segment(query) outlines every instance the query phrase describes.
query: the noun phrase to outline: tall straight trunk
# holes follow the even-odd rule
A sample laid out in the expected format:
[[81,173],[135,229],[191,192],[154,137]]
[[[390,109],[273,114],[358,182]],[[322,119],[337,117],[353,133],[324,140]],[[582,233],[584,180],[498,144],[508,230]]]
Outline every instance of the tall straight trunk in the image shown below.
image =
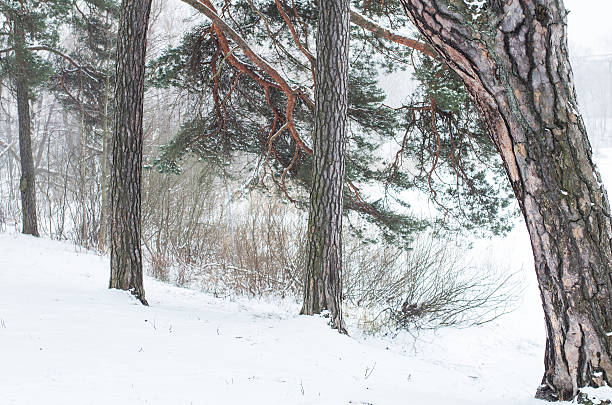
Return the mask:
[[146,44],[148,22],[151,5],[151,0],[122,0],[118,37],[115,97],[115,124],[112,142],[111,207],[111,267],[110,288],[129,290],[145,305],[147,305],[143,284],[141,238],[141,193],[144,83]]
[[103,145],[102,152],[101,196],[101,205],[99,222],[100,226],[98,238],[98,250],[103,253],[105,250],[107,226],[108,186],[108,119],[109,113],[108,108],[109,104],[110,82],[110,58],[111,36],[109,20],[109,12],[106,13],[106,23],[108,27],[107,32],[108,55],[105,64],[105,90],[104,105],[103,128],[102,141]]
[[503,161],[529,231],[545,317],[547,333],[544,378],[535,396],[550,400],[564,400],[574,397],[581,386],[612,384],[612,265],[610,208],[606,192],[591,156],[591,149],[583,121],[578,111],[572,73],[568,58],[566,31],[566,13],[561,0],[522,0],[492,1],[480,17],[475,17],[459,2],[447,0],[403,0],[408,14],[419,30],[447,63],[462,79],[477,106]]
[[349,21],[349,0],[330,1],[319,0],[318,5],[319,9],[318,22],[315,103],[315,129],[313,153],[314,160],[308,229],[308,258],[305,279],[305,290],[302,314],[315,314],[329,309],[332,327],[345,333],[345,327],[342,315],[342,230],[343,204],[343,189],[345,173],[345,152],[348,99],[347,95],[348,83]]
[[[88,224],[86,200],[86,172],[85,168],[86,160],[86,139],[85,116],[84,100],[80,99],[81,118],[81,135],[80,168],[81,185],[80,183],[81,191],[81,208],[82,212],[81,225],[81,241],[87,249],[89,248],[88,239]],[[79,73],[79,93],[82,93],[82,75]]]
[[22,216],[22,233],[39,236],[37,221],[36,194],[35,179],[35,170],[32,152],[31,139],[31,118],[29,101],[30,99],[30,93],[28,75],[26,65],[25,35],[22,29],[17,22],[15,26],[15,53],[16,73],[15,82],[18,114],[19,132],[19,141],[21,174],[20,185]]
[[109,80],[108,65],[107,67],[106,80],[105,99],[102,142],[103,142],[102,155],[101,191],[101,203],[99,223],[98,249],[101,253],[105,251],[107,225],[108,187],[108,117],[109,89]]

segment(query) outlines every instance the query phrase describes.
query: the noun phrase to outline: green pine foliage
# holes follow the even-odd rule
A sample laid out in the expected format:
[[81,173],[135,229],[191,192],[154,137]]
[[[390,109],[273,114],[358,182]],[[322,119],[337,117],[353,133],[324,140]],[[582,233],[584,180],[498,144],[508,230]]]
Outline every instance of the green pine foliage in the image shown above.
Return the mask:
[[[36,99],[37,92],[43,90],[52,90],[65,107],[79,114],[84,106],[86,124],[90,129],[99,127],[102,119],[105,84],[106,64],[110,61],[110,69],[114,76],[114,50],[112,41],[115,33],[112,25],[118,17],[119,6],[117,0],[84,0],[77,3],[73,0],[48,0],[43,2],[17,1],[0,1],[0,22],[2,29],[0,36],[0,44],[5,51],[0,60],[0,79],[12,79],[16,73],[14,49],[18,46],[23,47],[27,82],[30,96]],[[60,34],[70,32],[72,46],[68,50],[60,45]],[[23,30],[24,43],[20,45],[16,28]]]
[[[16,74],[15,57],[14,49],[19,47],[24,49],[25,75],[31,96],[35,97],[37,91],[41,89],[53,76],[53,64],[47,56],[31,48],[44,46],[52,48],[56,48],[58,44],[60,35],[60,28],[65,22],[72,9],[73,1],[69,0],[49,0],[41,2],[10,0],[3,0],[0,4],[0,45],[6,51],[0,58],[0,79],[14,78]],[[18,35],[19,31],[23,32],[23,39]]]
[[63,107],[79,116],[83,115],[87,134],[101,135],[103,124],[107,91],[112,92],[114,86],[115,64],[115,43],[117,22],[119,17],[119,0],[85,0],[79,3],[79,9],[71,14],[68,22],[73,44],[66,53],[71,59],[77,63],[78,68],[61,56],[54,56],[55,79],[49,85],[50,89],[60,101]]
[[[436,59],[420,55],[405,47],[376,37],[354,25],[351,34],[351,68],[349,80],[349,132],[347,148],[347,185],[345,189],[346,208],[361,215],[366,221],[351,221],[355,231],[366,239],[371,237],[368,224],[376,224],[387,242],[408,243],[417,232],[429,227],[498,234],[508,231],[515,212],[508,183],[492,143],[482,128],[473,105],[458,78]],[[165,146],[152,166],[163,172],[180,172],[180,161],[187,153],[223,165],[245,155],[260,156],[259,164],[268,163],[265,171],[281,189],[287,188],[289,196],[305,207],[310,183],[311,161],[307,154],[300,152],[294,162],[296,142],[286,130],[268,144],[269,133],[276,119],[283,118],[287,100],[283,92],[271,87],[267,96],[255,80],[236,70],[219,51],[219,43],[207,22],[185,34],[180,44],[167,50],[149,65],[149,86],[181,89],[190,106],[191,116],[170,143]],[[254,2],[242,0],[218,5],[219,10],[223,9],[226,21],[296,88],[307,94],[313,94],[313,83],[309,61],[297,47],[273,0]],[[386,95],[378,84],[381,73],[412,69],[419,88],[400,109],[385,106]],[[280,1],[304,45],[308,43],[313,54],[316,28],[316,10],[312,1]],[[357,4],[368,18],[395,29],[402,29],[407,23],[398,1]],[[294,113],[294,121],[301,138],[310,146],[313,127],[313,106],[298,100]],[[264,80],[271,79],[230,42],[233,56]],[[411,208],[410,202],[427,199],[437,214],[432,218],[424,218]],[[354,193],[353,186],[369,192]]]
[[512,218],[517,216],[517,211],[513,204],[514,198],[498,154],[483,125],[476,110],[459,78],[444,63],[427,56],[421,56],[415,67],[415,78],[420,82],[416,92],[413,96],[413,106],[419,106],[419,101],[426,100],[434,103],[436,112],[434,121],[429,110],[422,111],[415,117],[410,111],[405,115],[404,124],[418,134],[412,142],[407,142],[407,156],[418,162],[419,172],[414,174],[413,179],[419,188],[436,196],[434,201],[445,213],[462,219],[458,224],[464,229],[472,231],[486,230],[496,234],[503,234],[511,229]]

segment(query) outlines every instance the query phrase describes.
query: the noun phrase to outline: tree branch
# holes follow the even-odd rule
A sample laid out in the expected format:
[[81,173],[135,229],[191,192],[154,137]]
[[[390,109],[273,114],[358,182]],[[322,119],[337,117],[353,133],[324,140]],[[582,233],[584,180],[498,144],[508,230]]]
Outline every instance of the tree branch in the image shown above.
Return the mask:
[[[95,76],[85,68],[72,59],[71,57],[56,49],[48,46],[43,45],[39,45],[35,46],[26,47],[27,50],[34,51],[45,51],[53,53],[63,58],[80,71],[86,73],[91,79],[98,80],[99,78]],[[16,49],[12,47],[10,48],[0,49],[0,54],[10,52]]]
[[350,15],[351,23],[352,23],[372,33],[376,38],[383,38],[418,51],[431,57],[437,58],[437,54],[429,45],[406,37],[393,32],[377,24],[356,11],[351,10]]

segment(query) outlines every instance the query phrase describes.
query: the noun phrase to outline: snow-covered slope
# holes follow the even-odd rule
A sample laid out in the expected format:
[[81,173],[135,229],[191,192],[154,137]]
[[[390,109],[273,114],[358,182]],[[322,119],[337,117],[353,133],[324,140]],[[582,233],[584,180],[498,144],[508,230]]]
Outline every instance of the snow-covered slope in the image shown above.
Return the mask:
[[498,404],[528,404],[537,402],[531,398],[541,374],[542,331],[530,332],[518,312],[483,327],[439,332],[440,336],[426,335],[416,344],[405,336],[396,338],[361,338],[353,327],[355,337],[341,336],[327,327],[323,318],[297,316],[298,307],[288,303],[265,303],[258,301],[228,301],[190,290],[176,288],[147,278],[145,284],[150,307],[142,307],[127,293],[107,289],[108,263],[106,258],[77,250],[69,244],[6,233],[0,235],[0,404],[373,404],[484,404],[493,401]]
[[[506,238],[477,243],[475,252],[482,256],[491,255],[497,262],[510,263],[512,271],[523,267],[526,288],[520,309],[491,323],[467,329],[447,329],[421,334],[416,342],[407,332],[394,338],[363,336],[349,317],[350,336],[342,336],[327,327],[323,318],[297,316],[298,308],[294,303],[220,299],[195,291],[177,288],[146,277],[145,286],[150,307],[142,307],[127,293],[107,289],[109,264],[107,258],[79,250],[70,244],[29,237],[13,233],[0,233],[0,404],[66,405],[105,404],[241,404],[399,404],[473,404],[524,405],[541,403],[532,398],[543,371],[544,334],[542,316],[526,232],[521,225]],[[598,158],[605,183],[612,184],[612,152],[604,151]]]

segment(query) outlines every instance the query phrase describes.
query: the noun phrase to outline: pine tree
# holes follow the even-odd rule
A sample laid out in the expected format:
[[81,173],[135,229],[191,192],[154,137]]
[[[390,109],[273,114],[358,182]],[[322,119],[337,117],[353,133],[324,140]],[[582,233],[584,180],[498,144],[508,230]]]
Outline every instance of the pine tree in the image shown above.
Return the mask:
[[[348,87],[349,127],[346,146],[346,180],[344,186],[345,213],[359,213],[366,221],[349,221],[349,228],[369,241],[369,224],[377,225],[385,242],[407,245],[417,232],[431,226],[455,230],[466,229],[496,234],[506,232],[515,213],[510,207],[511,192],[495,149],[458,78],[436,59],[411,57],[413,52],[436,55],[421,42],[399,36],[373,23],[402,12],[399,1],[369,2],[363,16],[352,9],[350,21],[359,22],[351,27],[351,56]],[[315,125],[314,103],[311,93],[314,88],[316,59],[310,52],[318,14],[314,1],[233,2],[222,9],[225,20],[219,16],[211,2],[186,1],[213,20],[216,24],[204,23],[185,35],[180,45],[169,49],[151,64],[151,85],[185,89],[195,113],[170,144],[165,147],[155,165],[159,170],[180,172],[180,158],[187,153],[224,165],[227,159],[220,159],[225,144],[234,156],[247,154],[262,155],[259,172],[270,176],[276,185],[301,207],[308,208],[307,195],[312,182],[313,165],[311,136]],[[422,91],[400,108],[394,109],[385,106],[385,94],[377,85],[378,72],[406,69],[413,59],[417,62]],[[410,206],[402,197],[405,190],[421,190],[440,209],[438,218],[425,219],[412,214]],[[269,44],[260,51],[268,65],[257,60],[240,42]],[[376,186],[382,198],[372,198],[359,190],[365,184]],[[396,147],[394,159],[384,159],[380,150],[388,150],[389,145]],[[443,84],[447,78],[455,81],[449,87]],[[416,162],[415,169],[402,162]],[[396,25],[402,27],[407,21],[399,20]]]
[[612,226],[608,197],[592,159],[591,148],[583,121],[579,113],[568,54],[566,24],[567,13],[561,1],[490,1],[481,6],[460,1],[436,0],[403,0],[408,14],[421,33],[455,73],[460,77],[475,104],[500,155],[524,217],[531,238],[536,272],[543,304],[547,333],[544,376],[535,396],[549,400],[567,400],[573,398],[581,387],[610,385],[612,381],[612,344],[609,333],[612,328],[612,252],[611,248]]
[[[115,44],[116,40],[116,27],[119,15],[119,3],[115,0],[84,0],[79,8],[80,12],[74,15],[70,22],[70,33],[75,45],[67,54],[73,60],[79,63],[78,70],[62,56],[56,57],[55,67],[58,80],[53,80],[51,89],[61,102],[64,108],[82,118],[83,142],[92,143],[101,149],[100,212],[99,221],[90,218],[89,225],[98,225],[98,250],[104,251],[107,237],[108,186],[109,158],[108,147],[110,136],[110,122],[112,118],[111,94],[114,87],[114,61],[116,54]],[[86,232],[85,215],[83,215],[83,232]]]
[[55,49],[58,39],[58,30],[71,8],[71,0],[51,0],[37,4],[29,2],[6,1],[0,2],[0,13],[5,34],[0,36],[0,40],[6,48],[0,52],[8,55],[0,61],[0,73],[2,77],[8,77],[13,84],[13,90],[17,102],[19,129],[19,141],[21,172],[20,186],[22,217],[22,233],[39,236],[36,203],[35,169],[32,154],[32,140],[30,103],[39,87],[47,81],[52,70],[50,64],[42,59],[36,52]]
[[301,313],[309,315],[320,313],[329,309],[332,326],[342,332],[346,332],[342,314],[342,243],[343,189],[345,173],[345,150],[347,126],[348,95],[349,19],[349,0],[330,2],[322,0],[319,4],[317,35],[316,84],[315,95],[315,132],[313,142],[313,165],[308,228],[308,255],[305,279],[304,301]]
[[152,0],[123,0],[121,5],[120,20],[118,35],[115,94],[115,124],[112,142],[111,211],[111,265],[110,288],[128,290],[140,300],[142,304],[147,305],[143,284],[141,234],[141,198],[143,127],[143,111],[146,45],[148,22]]

